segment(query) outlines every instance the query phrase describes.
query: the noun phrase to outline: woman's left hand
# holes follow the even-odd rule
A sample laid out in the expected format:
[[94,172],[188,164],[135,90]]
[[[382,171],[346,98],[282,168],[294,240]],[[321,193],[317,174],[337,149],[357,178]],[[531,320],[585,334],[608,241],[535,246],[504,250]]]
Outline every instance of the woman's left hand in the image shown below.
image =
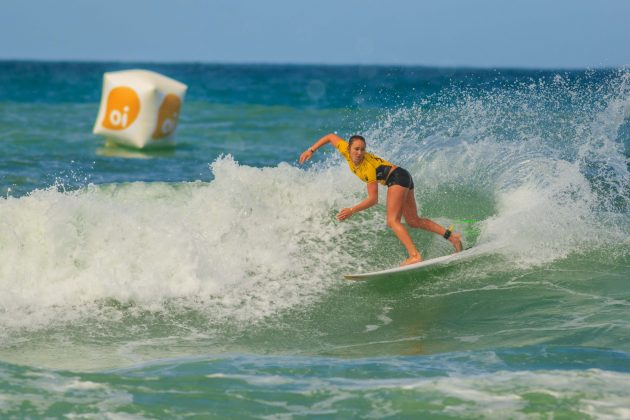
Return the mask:
[[342,221],[348,218],[354,214],[355,213],[353,209],[351,208],[342,208],[337,215],[337,219],[341,221]]

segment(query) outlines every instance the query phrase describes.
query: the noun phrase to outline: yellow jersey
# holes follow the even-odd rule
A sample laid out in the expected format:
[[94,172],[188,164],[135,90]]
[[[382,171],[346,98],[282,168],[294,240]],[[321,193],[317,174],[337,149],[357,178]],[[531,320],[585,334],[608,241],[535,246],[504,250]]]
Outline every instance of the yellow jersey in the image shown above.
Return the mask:
[[358,166],[355,166],[349,154],[348,147],[348,142],[340,140],[335,147],[347,161],[351,171],[364,182],[369,183],[378,182],[385,185],[385,181],[391,169],[394,165],[379,157],[368,152],[366,152],[362,161]]

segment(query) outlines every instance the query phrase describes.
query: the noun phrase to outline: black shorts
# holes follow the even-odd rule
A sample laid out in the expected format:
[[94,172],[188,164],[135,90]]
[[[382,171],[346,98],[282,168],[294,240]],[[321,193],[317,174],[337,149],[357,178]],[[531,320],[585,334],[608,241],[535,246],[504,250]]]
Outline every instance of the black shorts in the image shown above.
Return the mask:
[[387,177],[386,183],[387,187],[394,185],[399,185],[403,187],[407,188],[411,190],[414,189],[414,185],[412,177],[410,173],[406,170],[398,166],[394,171],[390,173],[388,179]]

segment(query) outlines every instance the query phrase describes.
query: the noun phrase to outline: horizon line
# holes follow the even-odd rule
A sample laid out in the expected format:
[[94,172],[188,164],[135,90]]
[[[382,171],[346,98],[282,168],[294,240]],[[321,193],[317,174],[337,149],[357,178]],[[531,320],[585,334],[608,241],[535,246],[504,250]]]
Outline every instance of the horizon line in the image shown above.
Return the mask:
[[346,67],[422,68],[431,69],[483,70],[507,70],[538,71],[578,71],[601,70],[621,70],[630,68],[630,64],[624,64],[616,66],[593,66],[587,67],[553,66],[545,67],[507,65],[489,66],[463,65],[397,63],[349,63],[301,62],[261,61],[218,61],[184,60],[180,61],[170,60],[136,60],[114,59],[70,59],[62,58],[58,59],[42,58],[12,58],[0,57],[0,62],[51,63],[72,63],[95,64],[138,64],[161,65],[209,65],[242,66],[281,66]]

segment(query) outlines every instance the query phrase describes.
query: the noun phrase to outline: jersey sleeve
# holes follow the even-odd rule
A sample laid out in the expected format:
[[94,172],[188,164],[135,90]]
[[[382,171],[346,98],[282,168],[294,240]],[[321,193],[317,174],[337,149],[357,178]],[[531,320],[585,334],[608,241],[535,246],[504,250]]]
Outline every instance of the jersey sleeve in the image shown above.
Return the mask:
[[349,160],[350,158],[348,151],[348,142],[347,142],[343,140],[339,140],[335,146],[336,148],[346,160]]

